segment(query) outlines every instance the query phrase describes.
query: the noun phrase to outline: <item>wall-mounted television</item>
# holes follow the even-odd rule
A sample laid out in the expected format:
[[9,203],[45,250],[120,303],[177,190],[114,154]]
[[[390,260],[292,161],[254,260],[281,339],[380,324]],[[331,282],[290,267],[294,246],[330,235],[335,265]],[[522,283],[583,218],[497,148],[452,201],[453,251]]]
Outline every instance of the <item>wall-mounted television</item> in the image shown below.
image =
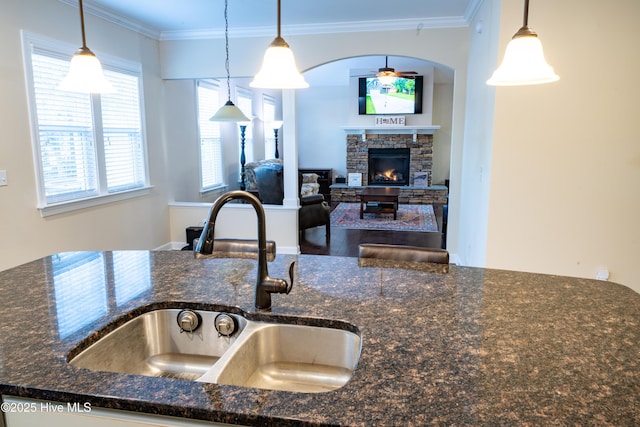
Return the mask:
[[413,77],[397,77],[392,85],[383,85],[377,77],[360,77],[358,83],[358,103],[360,115],[380,115],[389,114],[393,115],[406,114],[422,114],[423,86],[423,76],[415,76]]

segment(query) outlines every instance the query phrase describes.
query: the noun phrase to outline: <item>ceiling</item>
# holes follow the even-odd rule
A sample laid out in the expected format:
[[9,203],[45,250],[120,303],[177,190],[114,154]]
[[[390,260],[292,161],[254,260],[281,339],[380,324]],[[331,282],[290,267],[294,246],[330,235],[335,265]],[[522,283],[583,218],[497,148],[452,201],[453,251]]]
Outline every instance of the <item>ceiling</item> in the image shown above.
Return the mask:
[[[466,27],[484,0],[407,0],[400,2],[390,2],[386,0],[281,0],[282,35],[315,34],[341,32],[411,30],[419,31],[425,28]],[[224,0],[83,0],[85,14],[92,14],[158,40],[176,40],[224,37]],[[228,0],[229,33],[231,37],[252,36],[275,36],[277,16],[277,0]],[[334,76],[339,76],[347,82],[352,70],[375,70],[384,66],[384,56],[368,56],[337,61],[306,72],[305,77],[311,85],[336,84]],[[409,70],[434,64],[413,58],[389,57],[389,66],[401,71]],[[452,72],[435,68],[435,83],[452,81]],[[77,8],[79,0],[58,0]]]
[[[438,27],[465,27],[483,0],[407,0],[400,2],[390,2],[386,0],[281,0],[282,35],[345,31],[358,31],[388,29],[416,29]],[[91,13],[117,22],[159,39],[167,39],[222,35],[224,28],[224,0],[83,0],[85,13]],[[229,33],[239,35],[273,35],[276,26],[277,0],[228,0]],[[77,6],[78,0],[59,0],[65,3]]]

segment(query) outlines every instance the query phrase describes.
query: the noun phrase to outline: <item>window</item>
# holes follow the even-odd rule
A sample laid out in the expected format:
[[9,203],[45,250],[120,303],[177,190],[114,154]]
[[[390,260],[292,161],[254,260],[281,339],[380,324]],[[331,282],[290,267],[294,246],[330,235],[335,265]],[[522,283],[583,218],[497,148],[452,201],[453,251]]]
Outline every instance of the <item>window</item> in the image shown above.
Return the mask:
[[275,135],[271,125],[272,122],[275,121],[275,99],[272,97],[264,94],[263,99],[263,122],[265,127],[264,129],[265,139],[264,137],[265,145],[265,152],[266,156],[274,155],[275,151]]
[[223,172],[224,168],[223,159],[222,145],[219,122],[210,121],[209,119],[215,114],[220,107],[219,94],[219,90],[218,86],[208,81],[198,81],[197,86],[198,126],[200,145],[200,170],[201,192],[208,191],[220,187],[224,185]]
[[67,75],[70,62],[70,53],[76,50],[70,46],[39,36],[23,33],[33,133],[34,157],[38,188],[38,206],[43,216],[89,206],[138,195],[140,190],[148,191],[149,186],[146,157],[146,147],[142,123],[141,72],[140,65],[100,55],[105,74],[117,91],[111,94],[81,94],[57,90],[58,83]]

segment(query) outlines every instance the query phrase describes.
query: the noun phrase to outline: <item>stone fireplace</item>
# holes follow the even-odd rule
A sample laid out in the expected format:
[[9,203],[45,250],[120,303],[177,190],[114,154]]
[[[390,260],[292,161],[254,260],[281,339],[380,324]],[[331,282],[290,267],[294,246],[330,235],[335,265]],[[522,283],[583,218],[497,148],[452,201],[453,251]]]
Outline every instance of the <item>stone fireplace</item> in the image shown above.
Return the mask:
[[[362,185],[398,185],[409,186],[413,185],[413,172],[429,172],[429,185],[431,185],[431,174],[433,162],[433,135],[427,134],[416,134],[414,142],[414,134],[404,133],[382,134],[366,134],[366,140],[362,142],[362,136],[358,134],[347,134],[347,173],[357,172],[362,174]],[[409,152],[408,169],[408,176],[400,183],[395,184],[387,183],[376,183],[369,170],[369,154],[371,150],[389,150],[392,149],[402,149]]]
[[[362,186],[349,186],[345,184],[332,184],[331,189],[331,201],[332,205],[342,202],[359,202],[359,195],[364,187],[372,185],[396,186],[400,187],[399,203],[410,204],[447,204],[448,187],[441,185],[432,185],[431,179],[433,163],[433,135],[425,133],[414,133],[408,129],[393,133],[385,129],[385,133],[367,133],[364,138],[361,131],[351,132],[347,131],[347,173],[360,173],[362,177]],[[376,174],[371,175],[370,168],[370,158],[372,153],[374,158],[381,152],[408,153],[408,157],[404,153],[402,162],[394,155],[391,160],[393,164],[388,167],[395,170],[396,178],[398,174],[402,174],[402,180],[393,184],[387,180],[392,178],[380,178],[376,181]],[[415,187],[413,182],[414,172],[428,172],[428,187]]]

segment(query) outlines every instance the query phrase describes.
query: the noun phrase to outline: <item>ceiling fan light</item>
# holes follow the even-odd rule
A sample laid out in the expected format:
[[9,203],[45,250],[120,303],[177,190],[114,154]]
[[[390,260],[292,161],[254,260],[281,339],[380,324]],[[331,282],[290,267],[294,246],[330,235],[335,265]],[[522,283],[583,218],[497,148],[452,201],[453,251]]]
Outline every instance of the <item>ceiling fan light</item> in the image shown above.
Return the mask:
[[114,89],[110,82],[105,78],[100,62],[90,49],[82,46],[75,54],[71,60],[69,72],[65,78],[59,83],[58,88],[60,90],[83,93],[107,93],[114,92]]
[[293,89],[308,88],[309,84],[305,80],[298,70],[295,61],[293,53],[286,42],[281,37],[276,37],[265,53],[262,66],[260,70],[249,85],[254,88],[277,89]]
[[230,100],[228,100],[223,107],[222,107],[208,120],[219,122],[248,122],[251,120]]
[[379,82],[384,86],[388,86],[393,85],[397,78],[397,76],[395,72],[381,72],[376,75]]

